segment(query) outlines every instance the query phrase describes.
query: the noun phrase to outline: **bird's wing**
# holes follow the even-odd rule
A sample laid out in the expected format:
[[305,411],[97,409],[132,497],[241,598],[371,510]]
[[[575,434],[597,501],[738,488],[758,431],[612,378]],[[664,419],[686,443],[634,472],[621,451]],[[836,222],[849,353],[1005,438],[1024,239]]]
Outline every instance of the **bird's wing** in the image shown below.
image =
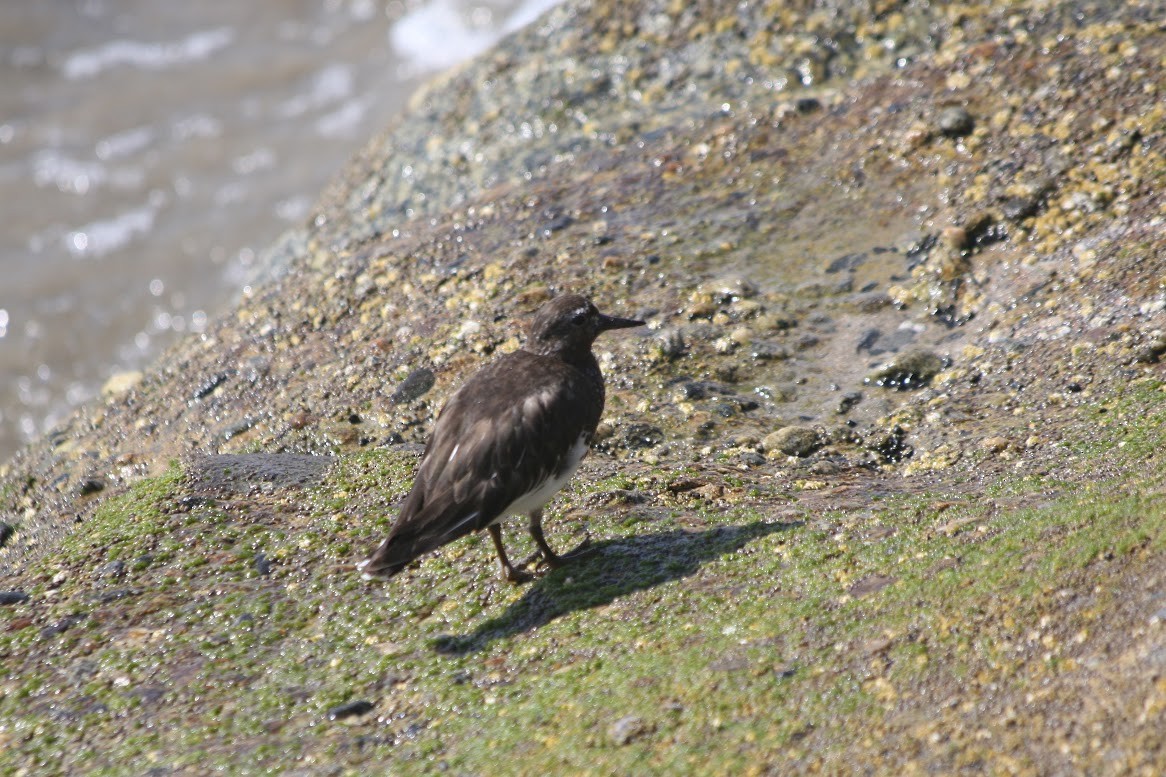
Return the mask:
[[581,375],[544,373],[545,379],[527,386],[520,393],[517,386],[500,386],[499,370],[486,368],[467,383],[443,408],[421,462],[412,489],[389,536],[372,558],[382,567],[390,564],[403,566],[417,556],[494,522],[507,507],[546,477],[562,472],[581,436],[590,437],[598,420],[598,414],[578,411],[580,398],[588,390]]

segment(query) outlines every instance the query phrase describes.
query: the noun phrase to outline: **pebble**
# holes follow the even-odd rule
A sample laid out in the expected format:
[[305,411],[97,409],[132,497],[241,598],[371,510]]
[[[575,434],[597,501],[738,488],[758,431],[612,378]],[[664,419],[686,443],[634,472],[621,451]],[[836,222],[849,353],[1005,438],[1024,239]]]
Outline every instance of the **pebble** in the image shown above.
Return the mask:
[[78,489],[78,495],[85,496],[102,491],[105,487],[105,482],[98,478],[85,478],[80,482]]
[[551,216],[550,220],[545,223],[541,229],[541,233],[544,238],[549,237],[556,232],[560,231],[573,224],[575,219],[569,215],[565,214],[556,215],[552,214],[547,214]]
[[1010,446],[1010,442],[1007,438],[998,436],[991,436],[983,439],[980,443],[980,448],[985,451],[991,454],[996,454],[1005,450]]
[[221,433],[222,440],[227,441],[249,430],[254,426],[258,419],[248,417],[228,425]]
[[898,355],[866,377],[865,383],[900,390],[911,390],[925,387],[945,366],[945,359],[930,351],[912,350]]
[[10,524],[0,520],[0,548],[3,548],[15,533],[15,528]]
[[11,591],[0,591],[0,606],[5,605],[18,604],[26,601],[30,598],[28,594],[19,590],[13,590]]
[[792,355],[788,349],[782,346],[769,344],[760,344],[752,351],[751,356],[755,361],[782,361],[790,359]]
[[207,504],[211,502],[210,498],[200,495],[186,495],[176,499],[176,505],[179,510],[184,511],[188,511]]
[[212,393],[232,376],[230,372],[222,372],[211,377],[199,384],[191,398],[191,402],[197,401],[204,398]]
[[257,573],[262,576],[268,576],[271,571],[271,562],[264,553],[259,552],[255,554],[254,562],[254,566]]
[[764,465],[766,461],[762,455],[752,451],[747,451],[742,453],[738,457],[739,462],[748,467],[756,467]]
[[807,457],[822,446],[824,442],[820,433],[812,427],[795,425],[782,428],[764,437],[762,441],[763,449],[767,452],[779,452],[788,456]]
[[1155,336],[1135,351],[1135,358],[1136,362],[1146,364],[1152,364],[1157,363],[1166,352],[1166,335],[1159,334]]
[[94,596],[93,599],[100,604],[105,604],[125,598],[133,596],[137,596],[142,593],[142,589],[136,588],[121,588],[117,589],[104,591]]
[[861,579],[848,588],[847,592],[856,598],[860,598],[880,591],[898,581],[896,577],[874,574]]
[[116,373],[109,378],[103,385],[101,389],[101,395],[108,397],[123,393],[135,387],[143,379],[143,373],[139,371],[125,371]]
[[72,627],[84,621],[88,616],[79,614],[65,617],[53,624],[40,630],[40,638],[45,639],[53,637],[66,631]]
[[125,572],[126,566],[125,562],[120,560],[115,560],[103,565],[98,571],[98,576],[105,578],[119,578],[123,576]]
[[656,338],[656,349],[660,357],[669,360],[674,360],[684,355],[687,349],[685,340],[681,332],[675,329],[669,329],[660,332]]
[[647,733],[648,729],[643,720],[637,716],[628,715],[612,723],[608,729],[608,735],[613,744],[620,746],[625,746]]
[[724,488],[718,484],[708,484],[695,489],[695,493],[704,499],[709,501],[719,499],[724,496]]
[[627,426],[622,437],[622,447],[633,449],[654,447],[664,441],[664,433],[657,427],[642,423],[634,423]]
[[963,137],[971,133],[974,127],[974,118],[965,108],[958,106],[951,106],[940,110],[936,120],[936,124],[942,134],[951,138]]
[[334,721],[366,714],[372,710],[375,706],[372,702],[365,700],[354,700],[334,707],[328,711],[327,715],[328,719]]
[[678,401],[691,401],[705,399],[709,395],[710,385],[706,383],[694,381],[686,381],[678,386],[674,393],[674,395]]
[[395,404],[406,403],[416,399],[423,395],[431,389],[435,383],[435,376],[432,370],[422,367],[412,371],[397,388],[391,396],[390,401]]
[[861,402],[864,395],[860,392],[851,392],[843,395],[836,409],[836,413],[840,415],[844,415]]
[[906,432],[898,425],[889,430],[877,430],[866,438],[864,445],[867,449],[877,454],[888,462],[895,463],[911,456],[914,448],[905,443]]

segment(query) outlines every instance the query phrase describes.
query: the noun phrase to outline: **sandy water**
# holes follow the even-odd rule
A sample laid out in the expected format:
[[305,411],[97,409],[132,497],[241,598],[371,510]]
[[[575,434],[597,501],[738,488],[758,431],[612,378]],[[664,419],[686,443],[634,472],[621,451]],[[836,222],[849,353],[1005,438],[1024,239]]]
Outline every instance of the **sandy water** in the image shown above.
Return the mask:
[[487,49],[504,34],[537,17],[553,0],[429,0],[419,3],[360,0],[284,0],[262,3],[228,2],[158,3],[147,0],[0,3],[0,327],[0,463],[94,395],[111,374],[144,366],[178,336],[202,330],[239,292],[258,253],[288,227],[305,220],[319,191],[367,139],[385,127],[422,79]]

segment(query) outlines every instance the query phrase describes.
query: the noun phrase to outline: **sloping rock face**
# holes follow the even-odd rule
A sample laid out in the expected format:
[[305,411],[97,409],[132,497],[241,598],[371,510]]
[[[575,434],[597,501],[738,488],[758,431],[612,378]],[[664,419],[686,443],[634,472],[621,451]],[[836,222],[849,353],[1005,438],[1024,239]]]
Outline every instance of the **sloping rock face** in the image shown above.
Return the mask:
[[[1085,402],[1098,381],[1126,380],[1161,354],[1166,312],[1161,268],[1160,26],[1152,4],[1017,4],[949,9],[890,4],[873,12],[843,3],[782,3],[773,8],[650,4],[564,5],[490,55],[422,90],[405,120],[370,145],[322,200],[310,225],[271,250],[271,272],[208,334],[176,348],[136,386],[79,416],[4,467],[7,521],[18,528],[5,561],[84,511],[84,499],[193,452],[315,451],[424,438],[435,406],[484,355],[517,347],[522,318],[558,289],[582,289],[613,310],[647,316],[654,333],[612,348],[617,392],[635,386],[643,408],[616,406],[612,425],[667,424],[668,450],[744,445],[798,417],[826,427],[838,439],[877,438],[907,420],[918,455],[949,446],[950,455],[898,463],[954,461],[996,422],[976,418],[980,405],[1003,411],[1021,387]],[[883,385],[883,371],[905,349],[948,368],[914,386]],[[403,407],[389,398],[418,369],[436,372],[437,388]],[[943,393],[977,405],[935,404],[937,379]],[[931,384],[930,393],[884,391]]]
[[[560,290],[585,291],[606,311],[649,320],[647,331],[607,337],[599,346],[610,392],[605,424],[581,477],[688,475],[660,480],[658,494],[624,486],[606,493],[621,505],[686,498],[772,511],[797,498],[816,511],[860,510],[864,495],[945,493],[977,502],[1016,479],[1058,477],[1077,486],[1129,478],[1131,489],[1161,487],[1153,457],[1133,466],[1088,443],[1114,433],[1105,413],[1137,386],[1149,414],[1166,352],[1166,36],[1158,3],[1136,3],[680,3],[567,3],[477,62],[424,88],[402,121],[368,146],[318,204],[311,223],[271,248],[268,273],[205,335],[178,346],[132,387],[92,407],[3,467],[0,504],[7,531],[0,567],[20,590],[49,586],[57,554],[104,504],[178,460],[197,499],[305,485],[324,475],[307,455],[340,458],[386,447],[408,457],[424,442],[439,404],[484,358],[519,346],[523,318]],[[883,759],[887,767],[956,768],[982,760],[978,724],[996,713],[1026,745],[1024,764],[1055,756],[1066,769],[1108,762],[1102,748],[1067,756],[1068,729],[1049,724],[1058,696],[959,698],[943,708],[959,737],[927,727],[948,679],[919,679],[915,700],[879,697],[898,720],[868,743],[814,726],[781,735],[813,766],[813,743]],[[1140,610],[1128,603],[1076,642],[1135,668],[1062,676],[1060,688],[1091,689],[1102,675],[1118,707],[1082,701],[1076,711],[1106,740],[1119,738],[1131,769],[1161,760],[1151,733],[1164,711],[1160,666],[1148,681],[1160,639],[1144,629],[1118,645],[1088,641],[1138,621]],[[844,582],[840,592],[864,600],[894,591],[898,576],[882,574]],[[215,456],[251,472],[250,486],[207,485]],[[1145,580],[1160,580],[1162,544],[1151,535],[1136,563]],[[943,521],[929,536],[963,538],[964,524]],[[644,725],[622,745],[639,747],[660,730]],[[1011,702],[1030,705],[1034,717],[1020,721]],[[1135,584],[1110,568],[1114,590]]]

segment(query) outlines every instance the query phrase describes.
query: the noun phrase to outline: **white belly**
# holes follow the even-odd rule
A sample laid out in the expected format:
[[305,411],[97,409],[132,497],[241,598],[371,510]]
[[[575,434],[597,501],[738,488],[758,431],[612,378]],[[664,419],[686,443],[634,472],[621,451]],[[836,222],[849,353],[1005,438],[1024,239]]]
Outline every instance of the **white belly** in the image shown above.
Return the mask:
[[510,515],[527,514],[544,506],[570,480],[588,449],[586,435],[581,435],[569,452],[563,470],[557,477],[553,476],[547,478],[533,490],[518,498],[500,513],[494,524]]

